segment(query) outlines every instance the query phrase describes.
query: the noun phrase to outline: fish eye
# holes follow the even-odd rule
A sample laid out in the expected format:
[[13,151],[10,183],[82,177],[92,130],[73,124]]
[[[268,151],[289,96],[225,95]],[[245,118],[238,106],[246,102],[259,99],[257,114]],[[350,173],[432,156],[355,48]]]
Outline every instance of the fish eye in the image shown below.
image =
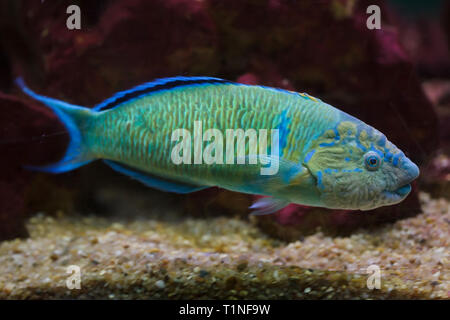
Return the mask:
[[365,164],[367,169],[372,171],[376,170],[380,167],[381,163],[381,159],[379,155],[375,152],[371,152],[373,151],[366,153],[365,158]]

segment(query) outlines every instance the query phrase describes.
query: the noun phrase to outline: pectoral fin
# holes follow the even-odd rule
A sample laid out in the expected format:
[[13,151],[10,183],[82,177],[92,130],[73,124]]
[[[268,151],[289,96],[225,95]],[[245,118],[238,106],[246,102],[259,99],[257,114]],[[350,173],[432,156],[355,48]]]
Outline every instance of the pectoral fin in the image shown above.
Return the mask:
[[263,215],[275,213],[275,212],[280,210],[290,204],[291,203],[287,200],[274,198],[272,197],[266,197],[256,200],[250,207],[250,209],[256,209],[250,213],[253,215]]
[[259,175],[254,181],[248,181],[248,185],[252,186],[252,190],[259,191],[254,193],[280,195],[290,200],[268,197],[258,199],[250,208],[255,210],[251,214],[258,215],[270,214],[280,210],[290,204],[293,198],[306,203],[312,204],[316,203],[317,194],[315,177],[311,174],[308,168],[299,163],[277,157],[267,155],[259,156],[259,162],[267,166],[274,166],[278,168],[278,172],[274,175]]

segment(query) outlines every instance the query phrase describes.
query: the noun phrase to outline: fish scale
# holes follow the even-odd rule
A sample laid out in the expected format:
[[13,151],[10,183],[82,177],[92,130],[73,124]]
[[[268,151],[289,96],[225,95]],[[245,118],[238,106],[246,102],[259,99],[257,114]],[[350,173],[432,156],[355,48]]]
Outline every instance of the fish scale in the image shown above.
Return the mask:
[[[115,109],[107,110],[104,115],[99,115],[97,122],[106,121],[110,124],[118,123],[106,132],[99,131],[89,140],[101,142],[93,147],[102,158],[125,161],[124,157],[117,157],[117,148],[121,149],[126,148],[136,151],[127,158],[128,164],[142,169],[146,168],[147,164],[140,151],[141,141],[141,135],[145,135],[144,139],[154,146],[149,158],[152,173],[158,173],[158,170],[163,170],[162,174],[169,175],[173,172],[175,166],[171,161],[168,145],[170,141],[172,132],[177,129],[182,128],[192,131],[194,121],[202,121],[203,133],[209,128],[215,128],[224,132],[228,129],[242,128],[243,130],[252,129],[272,129],[276,127],[281,106],[275,102],[291,96],[290,94],[279,91],[268,91],[258,87],[234,86],[233,90],[238,92],[230,95],[229,84],[221,87],[209,86],[198,89],[193,87],[180,90],[179,94],[173,93],[166,97],[162,94],[158,94],[125,104]],[[171,119],[172,112],[166,105],[176,106],[177,110],[183,110],[183,114],[188,116],[186,121],[164,121],[165,125],[157,129],[159,133],[155,136],[141,128],[136,128],[128,135],[125,128],[119,120],[132,121],[134,114],[139,113],[144,125],[148,123],[150,127],[157,123],[159,119]],[[198,177],[208,171],[210,166],[196,165],[192,166],[181,166],[183,169],[182,173],[195,173]],[[109,145],[103,143],[104,137],[111,134],[115,135],[121,143],[119,146],[115,145],[111,148],[103,147]],[[226,117],[218,120],[208,116],[211,109],[226,111]],[[300,103],[302,98],[298,98],[298,108],[312,109],[307,103]],[[227,175],[235,169],[232,165],[224,168],[223,174]],[[240,121],[247,115],[253,119],[250,127],[245,121]],[[307,119],[310,112],[298,110],[302,114],[302,118]],[[256,103],[248,103],[254,95],[259,97]],[[308,137],[300,131],[302,138],[307,140]],[[289,99],[288,104],[296,105]],[[122,140],[121,137],[126,137],[130,140]],[[102,120],[103,116],[108,120]],[[213,122],[217,127],[212,126]]]
[[[269,129],[275,126],[277,114],[268,108],[271,104],[261,103],[269,110],[261,110],[259,105],[245,105],[246,96],[251,93],[237,95],[240,99],[233,96],[227,99],[220,88],[213,88],[205,87],[200,90],[187,89],[178,95],[172,94],[169,101],[162,99],[157,95],[141,99],[129,105],[123,105],[119,108],[106,111],[104,115],[99,115],[97,122],[105,121],[110,124],[115,123],[119,124],[104,132],[96,130],[94,136],[88,139],[94,143],[101,142],[93,146],[94,150],[98,150],[100,157],[112,160],[125,160],[117,156],[117,147],[121,150],[128,145],[132,145],[131,150],[137,150],[127,158],[128,164],[141,168],[146,164],[139,151],[140,139],[144,134],[144,140],[153,146],[149,159],[155,171],[159,169],[165,170],[164,174],[170,174],[175,166],[171,161],[168,145],[170,141],[172,132],[177,129],[182,128],[192,131],[194,120],[202,121],[203,127],[203,133],[207,129],[218,125],[217,129],[224,131],[229,128],[240,128],[242,123],[241,119],[248,114],[255,120],[253,129]],[[184,114],[192,115],[186,122],[167,120],[162,128],[158,128],[158,134],[154,135],[148,131],[138,128],[139,132],[133,131],[127,135],[126,127],[122,124],[132,120],[137,109],[141,111],[141,122],[153,125],[160,119],[172,119],[173,111],[165,107],[168,104],[184,109]],[[108,148],[109,143],[103,143],[103,139],[111,134],[118,137],[128,137],[129,141],[117,139],[122,142],[120,146],[112,145],[112,148]],[[202,175],[203,170],[208,170],[209,166],[194,165],[196,166],[182,166],[184,172],[192,171]],[[219,119],[207,116],[211,110],[227,110],[227,117]],[[260,101],[269,100],[274,95],[283,94],[278,92],[263,95]],[[205,96],[220,97],[222,98],[211,98],[206,104],[201,100]],[[229,170],[233,171],[233,166],[229,166],[224,173],[225,175]],[[238,91],[244,89],[236,86]],[[248,125],[243,130],[250,129]],[[247,90],[252,87],[243,87]]]

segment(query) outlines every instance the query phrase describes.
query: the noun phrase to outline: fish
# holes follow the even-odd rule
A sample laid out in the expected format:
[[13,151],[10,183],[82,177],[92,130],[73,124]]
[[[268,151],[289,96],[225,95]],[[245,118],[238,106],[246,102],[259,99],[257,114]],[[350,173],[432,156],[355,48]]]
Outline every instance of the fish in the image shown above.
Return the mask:
[[[22,78],[17,78],[16,83],[25,94],[53,110],[68,131],[70,138],[65,154],[58,162],[40,167],[28,166],[29,169],[52,173],[64,173],[100,159],[113,169],[152,188],[168,192],[185,194],[212,187],[218,187],[232,191],[263,196],[251,204],[252,214],[261,215],[277,212],[291,203],[332,209],[369,210],[402,202],[411,191],[411,182],[419,176],[419,168],[381,132],[360,120],[308,94],[259,85],[249,85],[212,77],[178,77],[158,79],[115,94],[92,108],[80,106],[37,94],[27,87]],[[223,152],[223,136],[233,143]],[[258,135],[259,148],[255,147],[254,132]]]

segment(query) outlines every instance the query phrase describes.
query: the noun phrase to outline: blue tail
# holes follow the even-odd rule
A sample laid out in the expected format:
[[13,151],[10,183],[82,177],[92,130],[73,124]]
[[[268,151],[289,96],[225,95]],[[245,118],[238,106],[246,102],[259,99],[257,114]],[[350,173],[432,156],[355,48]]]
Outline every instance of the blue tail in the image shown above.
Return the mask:
[[88,108],[70,104],[59,100],[50,98],[36,94],[26,86],[22,78],[18,78],[14,81],[22,90],[24,93],[51,108],[63,123],[70,135],[70,141],[64,157],[58,162],[42,167],[27,166],[28,169],[52,173],[61,173],[75,169],[94,160],[88,149],[83,143],[83,127],[86,127],[86,120],[95,113]]

